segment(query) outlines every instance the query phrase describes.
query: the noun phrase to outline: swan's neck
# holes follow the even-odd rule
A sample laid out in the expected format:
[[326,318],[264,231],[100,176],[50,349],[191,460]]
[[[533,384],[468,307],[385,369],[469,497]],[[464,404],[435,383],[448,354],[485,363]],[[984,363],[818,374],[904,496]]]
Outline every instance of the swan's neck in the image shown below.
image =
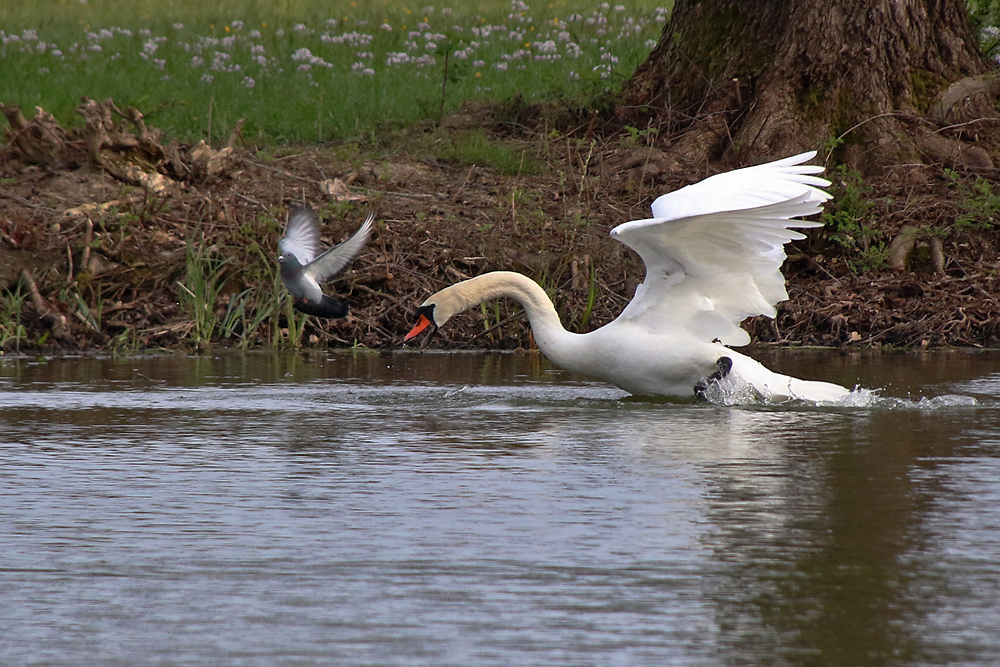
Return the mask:
[[543,353],[550,357],[558,357],[558,347],[567,345],[567,339],[576,336],[564,329],[552,302],[542,288],[530,278],[516,272],[499,271],[488,273],[456,284],[437,294],[438,306],[446,306],[450,315],[469,309],[485,301],[503,297],[513,298],[525,309],[536,341]]

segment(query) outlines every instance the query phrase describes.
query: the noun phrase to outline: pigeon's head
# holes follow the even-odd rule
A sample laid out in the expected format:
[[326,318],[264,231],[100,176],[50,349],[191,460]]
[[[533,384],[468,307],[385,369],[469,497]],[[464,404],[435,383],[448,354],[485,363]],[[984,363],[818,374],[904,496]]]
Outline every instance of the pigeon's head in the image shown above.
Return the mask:
[[290,252],[279,254],[278,260],[280,268],[280,272],[283,277],[290,278],[296,277],[302,271],[303,266],[294,253]]

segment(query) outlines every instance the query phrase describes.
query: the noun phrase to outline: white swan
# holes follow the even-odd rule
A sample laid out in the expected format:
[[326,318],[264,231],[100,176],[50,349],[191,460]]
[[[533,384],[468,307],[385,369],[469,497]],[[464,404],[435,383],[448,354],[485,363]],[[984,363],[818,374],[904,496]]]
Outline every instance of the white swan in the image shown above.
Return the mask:
[[403,340],[410,340],[429,326],[441,327],[454,315],[487,300],[502,297],[512,297],[525,308],[538,347],[549,360],[565,370],[607,381],[633,394],[685,397],[710,395],[716,386],[727,396],[745,390],[766,400],[798,399],[817,402],[838,401],[850,393],[847,388],[831,383],[803,380],[773,372],[751,358],[728,348],[749,344],[750,335],[739,326],[745,318],[762,314],[775,317],[775,304],[788,298],[780,268],[785,258],[784,243],[805,237],[791,228],[819,227],[820,223],[795,218],[818,213],[830,195],[820,189],[830,182],[815,176],[823,167],[800,164],[816,156],[814,151],[766,164],[723,173],[657,198],[652,205],[653,218],[624,223],[611,231],[611,236],[635,250],[646,264],[646,276],[628,305],[616,320],[590,333],[578,334],[565,331],[549,297],[536,282],[516,272],[491,272],[451,286],[429,297],[418,310],[418,322]]

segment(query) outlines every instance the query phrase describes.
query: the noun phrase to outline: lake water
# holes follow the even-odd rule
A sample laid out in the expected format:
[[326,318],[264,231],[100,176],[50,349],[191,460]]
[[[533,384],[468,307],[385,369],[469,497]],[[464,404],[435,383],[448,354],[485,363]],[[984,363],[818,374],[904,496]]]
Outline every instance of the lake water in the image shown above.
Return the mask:
[[0,665],[826,665],[994,665],[1000,655],[1000,353],[857,354],[764,351],[755,355],[779,371],[880,389],[880,397],[858,407],[742,406],[636,401],[613,388],[553,370],[538,354],[399,353],[52,359],[0,358]]

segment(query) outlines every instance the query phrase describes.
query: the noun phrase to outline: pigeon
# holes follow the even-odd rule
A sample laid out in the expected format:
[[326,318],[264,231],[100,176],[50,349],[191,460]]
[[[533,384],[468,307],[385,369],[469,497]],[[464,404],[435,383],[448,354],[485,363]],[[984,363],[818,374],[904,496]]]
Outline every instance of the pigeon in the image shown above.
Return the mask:
[[349,312],[349,305],[341,300],[323,293],[320,283],[328,280],[344,269],[364,246],[372,230],[374,214],[370,214],[357,232],[346,241],[327,250],[320,255],[321,244],[318,218],[314,210],[307,206],[291,209],[285,234],[279,241],[279,263],[282,282],[293,297],[293,306],[296,310],[313,316],[325,318],[344,318]]

